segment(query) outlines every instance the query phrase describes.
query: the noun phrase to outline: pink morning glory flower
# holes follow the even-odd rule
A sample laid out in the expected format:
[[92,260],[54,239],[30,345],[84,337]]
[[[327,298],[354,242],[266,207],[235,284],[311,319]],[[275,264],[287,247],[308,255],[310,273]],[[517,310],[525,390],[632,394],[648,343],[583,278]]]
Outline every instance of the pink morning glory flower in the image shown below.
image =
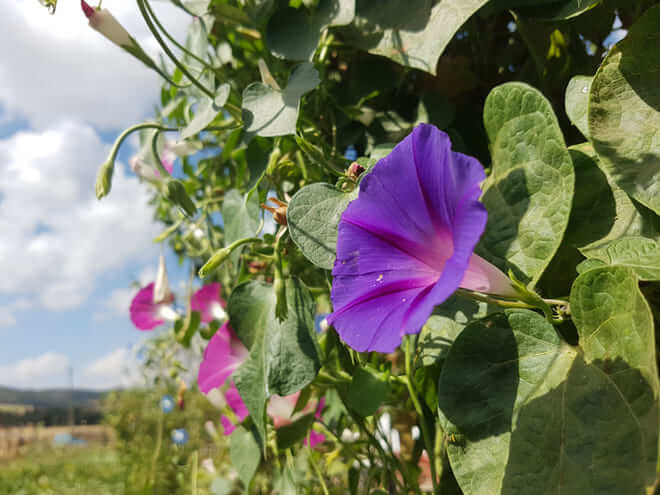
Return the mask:
[[[205,350],[198,374],[198,387],[203,393],[208,394],[220,387],[227,386],[223,394],[225,404],[232,410],[236,423],[227,415],[221,415],[221,422],[225,435],[232,434],[237,424],[242,422],[248,415],[248,411],[234,383],[231,379],[232,374],[248,356],[248,351],[235,334],[227,321],[210,340]],[[299,413],[293,416],[293,409],[300,393],[296,393],[285,397],[273,395],[270,399],[267,411],[273,420],[275,428],[285,425],[314,410],[314,404],[310,403]],[[326,439],[322,434],[313,431],[308,434],[309,444],[313,447]],[[317,405],[315,415],[319,419],[324,403],[323,398]]]
[[227,316],[224,308],[226,305],[224,301],[220,296],[221,285],[218,283],[212,283],[204,286],[195,292],[191,299],[191,310],[201,312],[201,322],[207,323],[215,319],[221,321],[226,320]]
[[213,336],[207,345],[198,374],[198,385],[200,390],[204,393],[209,393],[212,389],[220,387],[224,385],[233,373],[248,356],[248,350],[237,337],[227,321]]
[[174,321],[179,318],[179,314],[171,307],[172,298],[159,302],[154,301],[154,282],[141,289],[140,289],[133,299],[130,306],[130,318],[134,325],[140,330],[151,330],[157,326],[162,324],[166,321]]
[[[147,162],[142,151],[134,156],[129,160],[129,164],[134,173],[139,177],[150,182],[158,182],[161,178],[161,174],[157,167]],[[171,174],[174,168],[174,162],[177,157],[175,153],[166,146],[160,154],[161,162],[165,169]]]
[[379,161],[361,182],[359,196],[343,212],[338,228],[337,255],[333,271],[332,300],[335,311],[327,318],[348,345],[358,351],[392,352],[401,342],[403,335],[418,333],[436,306],[444,301],[459,287],[514,298],[515,292],[508,278],[498,269],[472,252],[486,227],[487,211],[479,201],[481,191],[480,184],[485,178],[483,167],[476,159],[451,150],[450,137],[432,125],[420,124],[384,158]]

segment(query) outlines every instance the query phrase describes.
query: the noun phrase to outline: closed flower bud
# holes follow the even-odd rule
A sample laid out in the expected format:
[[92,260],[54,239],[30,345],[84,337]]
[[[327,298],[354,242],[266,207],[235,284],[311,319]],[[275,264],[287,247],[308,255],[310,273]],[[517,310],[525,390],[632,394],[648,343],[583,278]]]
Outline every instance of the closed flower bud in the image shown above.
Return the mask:
[[81,7],[85,15],[89,21],[89,25],[105,37],[120,47],[132,45],[134,42],[129,34],[110,12],[106,9],[97,10],[93,8],[83,0],[81,0]]
[[170,201],[178,206],[189,216],[193,216],[197,210],[195,205],[188,195],[182,182],[175,179],[168,179],[166,183],[165,194]]
[[90,6],[85,0],[81,0],[81,7],[85,15],[89,21],[89,26],[98,32],[113,43],[122,48],[151,68],[157,68],[155,63],[135,40],[107,9],[96,9]]
[[275,307],[276,317],[281,321],[286,319],[288,315],[288,310],[286,294],[286,284],[284,279],[280,275],[276,273],[274,283],[274,289],[276,296],[276,309]]
[[172,302],[173,296],[169,288],[168,279],[164,256],[162,254],[159,258],[159,264],[156,279],[154,286],[153,303],[156,304]]
[[364,172],[364,168],[356,162],[353,162],[349,167],[347,171],[347,175],[351,178],[355,180],[356,179]]
[[202,279],[207,276],[222,264],[228,258],[232,251],[231,246],[227,246],[229,247],[222,248],[214,253],[208,261],[203,265],[199,271],[199,275]]
[[100,199],[107,195],[111,191],[112,180],[114,169],[114,161],[106,161],[102,166],[98,173],[95,190],[97,199]]

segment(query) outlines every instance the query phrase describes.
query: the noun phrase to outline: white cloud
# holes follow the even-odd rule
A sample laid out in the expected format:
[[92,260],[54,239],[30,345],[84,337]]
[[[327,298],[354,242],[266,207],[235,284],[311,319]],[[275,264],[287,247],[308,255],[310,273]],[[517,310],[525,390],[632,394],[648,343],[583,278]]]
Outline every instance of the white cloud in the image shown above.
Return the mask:
[[51,309],[76,307],[82,303],[92,290],[97,277],[130,262],[156,261],[157,248],[151,242],[159,230],[152,220],[152,208],[147,204],[150,194],[145,184],[140,184],[137,178],[127,176],[122,165],[117,162],[111,195],[98,202],[94,195],[95,176],[99,165],[105,160],[108,148],[88,125],[66,122],[44,132],[20,132],[0,142],[0,232],[4,233],[0,239],[0,293],[38,297],[42,304]]
[[143,383],[141,375],[139,371],[139,365],[133,353],[129,350],[125,348],[119,348],[109,353],[88,365],[83,371],[82,376],[76,387],[104,389],[119,387],[128,387],[138,385]]
[[[69,386],[68,370],[70,366],[70,359],[63,354],[55,352],[46,352],[38,356],[23,359],[13,364],[0,367],[0,384],[16,388],[42,389],[47,388],[63,388]],[[139,385],[143,383],[139,368],[139,364],[130,350],[124,348],[120,348],[110,352],[86,366],[81,373],[74,374],[74,388],[83,388],[106,389]]]
[[67,371],[69,364],[69,360],[65,355],[54,352],[47,352],[36,357],[23,359],[12,365],[0,367],[0,379],[3,385],[19,388],[42,388],[63,387],[68,386],[67,381]]
[[25,298],[20,298],[0,306],[0,328],[5,327],[10,327],[16,324],[15,313],[21,311],[31,308],[33,306],[29,300]]
[[[0,20],[0,28],[6,48],[0,56],[0,105],[10,114],[4,116],[6,121],[14,117],[26,117],[32,124],[40,128],[62,119],[89,121],[103,128],[124,127],[149,115],[158,94],[157,89],[161,83],[159,76],[88,26],[78,1],[59,1],[56,14],[52,16],[35,0],[11,1],[4,6]],[[108,0],[102,5],[110,10],[147,51],[153,53],[156,46],[134,2],[129,0]],[[181,40],[190,22],[190,17],[169,3],[156,3],[154,7],[163,23]]]

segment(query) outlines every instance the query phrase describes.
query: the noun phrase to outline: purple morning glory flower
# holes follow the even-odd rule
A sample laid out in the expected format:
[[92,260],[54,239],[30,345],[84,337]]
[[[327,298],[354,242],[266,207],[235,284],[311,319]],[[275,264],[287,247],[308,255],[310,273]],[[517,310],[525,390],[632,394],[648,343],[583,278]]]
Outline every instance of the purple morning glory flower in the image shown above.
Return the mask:
[[361,182],[359,196],[343,212],[338,228],[337,255],[333,271],[332,299],[334,311],[328,319],[349,346],[359,351],[392,352],[401,342],[403,335],[418,333],[436,306],[444,301],[459,287],[514,298],[515,292],[508,278],[498,269],[472,252],[487,225],[487,210],[478,200],[481,193],[480,183],[486,178],[483,168],[476,159],[451,150],[450,137],[432,125],[420,124],[384,158],[379,161]]

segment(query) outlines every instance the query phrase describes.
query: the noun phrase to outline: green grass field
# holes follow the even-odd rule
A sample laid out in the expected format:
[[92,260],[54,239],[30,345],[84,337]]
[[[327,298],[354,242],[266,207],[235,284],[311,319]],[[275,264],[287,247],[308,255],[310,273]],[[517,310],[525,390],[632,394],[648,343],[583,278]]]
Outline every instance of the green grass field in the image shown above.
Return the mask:
[[115,495],[124,493],[123,475],[118,454],[110,447],[85,448],[67,447],[34,450],[20,458],[0,465],[0,495]]

